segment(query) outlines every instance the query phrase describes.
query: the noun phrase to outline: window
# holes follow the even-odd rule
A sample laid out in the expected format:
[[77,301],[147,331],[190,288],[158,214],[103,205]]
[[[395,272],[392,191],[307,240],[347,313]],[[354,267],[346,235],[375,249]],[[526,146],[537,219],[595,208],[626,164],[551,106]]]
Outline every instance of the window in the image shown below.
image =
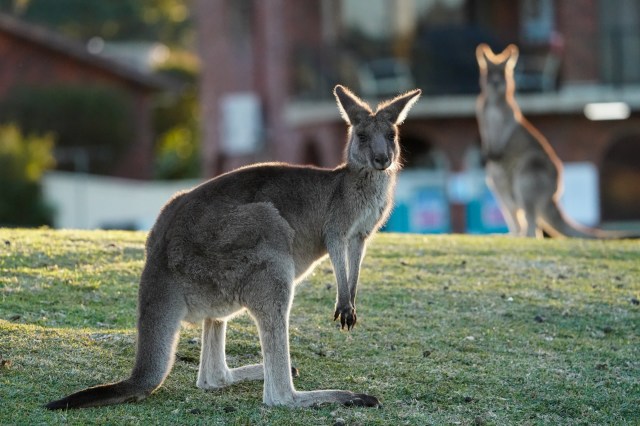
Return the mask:
[[600,52],[602,77],[604,82],[618,85],[632,83],[640,83],[640,2],[633,0],[600,0],[601,48]]
[[521,38],[524,42],[532,44],[545,43],[551,39],[554,29],[554,12],[552,0],[520,0],[520,6]]

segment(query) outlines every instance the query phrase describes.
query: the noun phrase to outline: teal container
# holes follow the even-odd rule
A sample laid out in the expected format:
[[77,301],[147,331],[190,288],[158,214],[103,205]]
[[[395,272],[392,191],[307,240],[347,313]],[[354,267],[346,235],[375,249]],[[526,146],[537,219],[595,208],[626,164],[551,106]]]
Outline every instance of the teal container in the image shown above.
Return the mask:
[[466,232],[472,234],[505,233],[509,232],[505,221],[497,201],[490,189],[485,184],[478,197],[470,201],[466,207]]
[[414,188],[406,195],[397,199],[395,206],[389,219],[383,230],[391,232],[404,232],[428,234],[439,234],[451,232],[449,204],[444,187],[438,186],[427,186]]

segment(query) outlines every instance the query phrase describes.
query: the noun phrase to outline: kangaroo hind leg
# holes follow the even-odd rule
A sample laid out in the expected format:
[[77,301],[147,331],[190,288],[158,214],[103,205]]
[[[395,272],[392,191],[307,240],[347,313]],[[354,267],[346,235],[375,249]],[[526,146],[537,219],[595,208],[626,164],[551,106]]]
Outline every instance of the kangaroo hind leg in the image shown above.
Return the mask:
[[536,162],[532,162],[532,164],[520,174],[516,176],[514,184],[517,202],[520,208],[518,218],[520,222],[521,230],[521,236],[543,238],[542,228],[540,226],[541,213],[544,207],[552,197],[556,187],[555,182],[548,176],[545,170],[536,168],[539,167]]
[[[267,277],[270,271],[283,271],[288,276],[287,280],[293,283],[293,262],[291,258],[291,247],[293,231],[272,204],[262,202],[242,205],[235,208],[232,213],[225,216],[224,246],[216,246],[211,249],[219,254],[217,262],[234,266],[227,269],[226,279],[228,288],[242,289],[238,295],[244,306],[251,303],[258,304],[269,298],[269,289],[263,285],[267,279],[255,279],[256,276]],[[227,321],[222,319],[206,318],[203,323],[201,355],[197,386],[204,389],[218,389],[238,382],[250,380],[264,380],[264,364],[255,364],[230,369],[226,363],[225,346]],[[236,260],[239,256],[248,260],[240,263]],[[297,370],[293,369],[291,373],[297,376]]]
[[503,171],[494,167],[488,166],[487,176],[487,184],[491,190],[498,204],[510,234],[516,236],[520,235],[521,229],[517,214],[518,212],[518,207],[512,195],[512,189],[510,180],[505,176]]
[[227,365],[225,351],[226,321],[209,318],[204,319],[202,335],[202,345],[197,383],[198,387],[204,389],[217,389],[225,387],[238,382],[252,380],[263,380],[264,374],[263,364],[254,364],[230,369]]
[[262,297],[260,302],[249,308],[258,326],[264,363],[264,379],[263,402],[268,406],[280,405],[294,407],[301,407],[331,403],[376,407],[380,406],[378,399],[372,396],[339,390],[296,391],[293,384],[289,345],[289,316],[293,293],[292,276],[289,281],[263,277],[254,277],[260,279],[266,279],[270,285],[266,286],[264,281],[258,284],[265,289],[270,288],[269,297]]

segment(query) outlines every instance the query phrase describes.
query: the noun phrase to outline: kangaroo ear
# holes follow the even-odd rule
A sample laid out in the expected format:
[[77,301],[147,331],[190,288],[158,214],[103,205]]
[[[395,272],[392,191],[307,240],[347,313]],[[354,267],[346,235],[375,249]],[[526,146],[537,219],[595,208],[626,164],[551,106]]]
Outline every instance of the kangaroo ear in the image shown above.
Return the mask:
[[476,57],[478,64],[481,69],[485,69],[487,66],[487,56],[486,51],[490,51],[490,47],[486,44],[484,43],[480,43],[476,48]]
[[509,57],[507,61],[507,66],[514,68],[516,64],[519,56],[519,51],[518,47],[514,44],[510,44],[507,48],[507,49],[509,53]]
[[345,87],[337,84],[334,89],[334,93],[342,118],[350,125],[356,124],[366,117],[372,114],[370,107],[363,101]]
[[379,104],[377,109],[376,114],[383,114],[392,122],[397,125],[403,122],[412,106],[416,103],[421,94],[421,89],[415,89],[390,100]]

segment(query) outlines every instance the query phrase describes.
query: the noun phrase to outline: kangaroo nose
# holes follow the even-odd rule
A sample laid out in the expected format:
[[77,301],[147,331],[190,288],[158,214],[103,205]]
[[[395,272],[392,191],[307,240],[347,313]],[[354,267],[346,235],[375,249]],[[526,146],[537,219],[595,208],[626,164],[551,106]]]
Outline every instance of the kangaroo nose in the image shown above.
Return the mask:
[[390,158],[385,154],[376,154],[373,159],[374,167],[379,170],[384,170],[390,166],[391,162]]

